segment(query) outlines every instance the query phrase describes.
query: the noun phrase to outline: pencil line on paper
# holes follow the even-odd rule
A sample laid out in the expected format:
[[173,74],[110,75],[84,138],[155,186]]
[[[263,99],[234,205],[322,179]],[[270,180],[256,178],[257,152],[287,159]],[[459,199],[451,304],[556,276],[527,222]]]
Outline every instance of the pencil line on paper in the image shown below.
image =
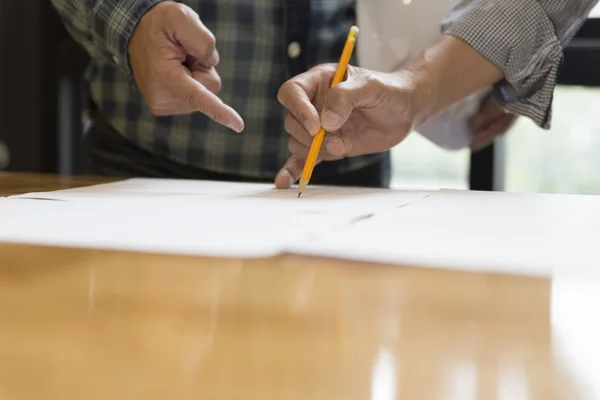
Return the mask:
[[415,203],[426,199],[432,195],[429,194],[427,195],[424,196],[424,197],[413,200],[405,204],[401,205],[397,207],[396,208],[396,209],[400,209],[406,207]]

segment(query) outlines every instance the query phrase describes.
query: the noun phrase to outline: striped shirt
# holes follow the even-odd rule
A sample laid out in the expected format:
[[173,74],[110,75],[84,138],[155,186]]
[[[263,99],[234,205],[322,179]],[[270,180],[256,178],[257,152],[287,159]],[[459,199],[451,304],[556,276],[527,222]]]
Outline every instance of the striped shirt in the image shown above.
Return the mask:
[[[142,148],[162,157],[215,172],[267,179],[273,178],[289,157],[288,136],[282,127],[286,112],[276,99],[279,87],[288,79],[315,65],[338,60],[350,26],[355,23],[355,0],[192,0],[180,1],[193,8],[216,37],[220,60],[217,69],[224,84],[219,98],[239,112],[245,122],[245,131],[239,135],[213,122],[202,114],[166,117],[154,117],[133,82],[126,49],[131,36],[142,15],[161,0],[51,0],[71,34],[93,57],[86,74],[92,99],[99,111],[118,132]],[[550,127],[552,97],[557,73],[562,59],[562,46],[572,37],[596,1],[586,0],[457,0],[454,9],[442,23],[442,32],[462,39],[502,69],[507,78],[495,88],[497,102],[509,110],[530,118],[542,127]],[[390,155],[385,153],[343,159],[335,164],[340,173],[363,167]]]

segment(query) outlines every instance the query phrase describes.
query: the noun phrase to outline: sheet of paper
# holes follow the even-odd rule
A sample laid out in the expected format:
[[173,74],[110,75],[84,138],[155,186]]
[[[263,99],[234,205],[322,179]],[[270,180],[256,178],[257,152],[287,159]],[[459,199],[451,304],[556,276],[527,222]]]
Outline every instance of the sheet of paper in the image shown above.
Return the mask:
[[346,214],[351,219],[353,213],[368,213],[390,208],[400,207],[429,195],[430,191],[406,190],[394,190],[370,188],[335,187],[310,185],[299,200],[297,196],[297,189],[277,190],[270,184],[240,183],[208,181],[135,178],[117,182],[79,188],[47,192],[29,193],[11,197],[11,199],[47,199],[74,202],[121,202],[127,200],[149,203],[179,204],[188,203],[197,205],[207,202],[233,202],[237,206],[256,207],[260,206],[282,208],[289,212],[295,211],[305,213],[327,214],[332,213]]
[[266,222],[254,213],[244,213],[239,210],[232,210],[223,216],[225,210],[179,204],[172,206],[168,204],[134,202],[127,200],[120,202],[75,202],[21,199],[0,201],[0,241],[6,242],[126,250],[225,257],[268,257],[279,253],[287,237],[281,226],[272,226],[278,221],[268,221],[273,230],[252,231],[251,226],[263,227]]
[[556,274],[598,274],[600,262],[600,196],[573,196],[441,191],[409,206],[363,220],[344,230],[308,243],[299,243],[292,252],[354,260],[459,270],[540,276],[550,276]]
[[69,190],[21,195],[0,200],[0,241],[9,242],[115,249],[224,257],[264,257],[279,254],[293,244],[350,224],[366,215],[399,207],[426,197],[429,192],[321,187],[310,187],[299,200],[295,190],[276,190],[267,185],[196,181],[180,181],[145,179],[132,179],[123,182]]
[[31,194],[0,199],[0,241],[227,257],[265,257],[285,252],[371,262],[472,271],[544,276],[600,272],[600,247],[596,243],[600,235],[600,196],[541,195],[458,191],[423,192],[349,188],[310,187],[301,199],[297,198],[295,189],[280,191],[266,185],[215,182],[132,179],[122,182],[70,190]]

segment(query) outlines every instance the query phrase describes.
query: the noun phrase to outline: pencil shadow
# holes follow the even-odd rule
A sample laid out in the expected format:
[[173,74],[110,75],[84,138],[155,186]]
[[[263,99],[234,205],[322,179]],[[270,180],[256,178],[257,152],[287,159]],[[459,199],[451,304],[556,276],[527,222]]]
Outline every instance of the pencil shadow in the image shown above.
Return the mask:
[[380,194],[387,189],[365,188],[351,188],[347,187],[333,188],[330,187],[326,188],[312,187],[314,188],[307,188],[298,200],[298,195],[297,188],[285,189],[274,189],[262,192],[241,195],[238,197],[247,198],[283,199],[293,199],[297,201],[314,199],[319,200],[327,200],[359,198],[367,196]]

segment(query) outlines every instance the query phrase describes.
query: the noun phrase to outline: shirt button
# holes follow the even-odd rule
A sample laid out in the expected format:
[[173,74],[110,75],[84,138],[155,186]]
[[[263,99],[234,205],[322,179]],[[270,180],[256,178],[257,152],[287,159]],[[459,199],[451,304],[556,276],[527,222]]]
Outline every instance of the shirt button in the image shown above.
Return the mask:
[[291,59],[295,59],[299,57],[301,53],[301,44],[295,41],[289,44],[288,49],[288,55]]

